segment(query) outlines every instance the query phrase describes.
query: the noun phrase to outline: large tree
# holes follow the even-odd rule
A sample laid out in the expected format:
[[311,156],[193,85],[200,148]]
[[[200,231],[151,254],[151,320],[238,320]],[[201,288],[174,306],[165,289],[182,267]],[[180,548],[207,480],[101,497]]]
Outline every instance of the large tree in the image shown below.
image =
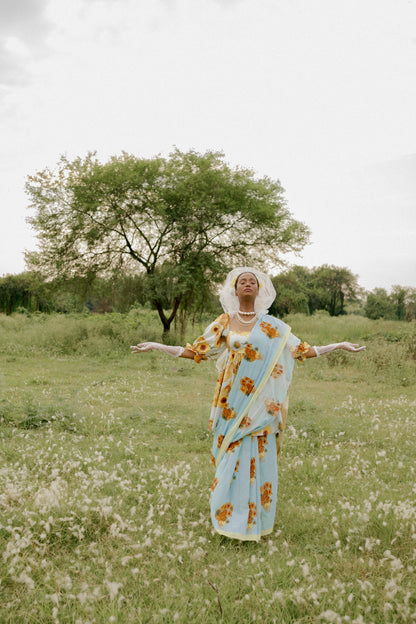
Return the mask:
[[367,298],[365,306],[365,313],[367,317],[374,320],[379,318],[399,320],[411,320],[416,318],[416,288],[403,287],[399,285],[392,286],[390,295],[384,288],[377,288],[367,294]]
[[294,266],[273,278],[273,283],[277,293],[276,299],[271,308],[272,313],[283,315],[293,312],[305,312],[311,314],[320,309],[328,311],[331,316],[345,313],[345,301],[356,301],[361,290],[357,282],[357,278],[348,268],[323,265],[312,269],[300,266]]
[[[228,166],[222,153],[209,151],[201,155],[194,151],[182,152],[176,149],[168,157],[140,158],[124,153],[101,164],[94,154],[71,161],[63,156],[54,171],[46,169],[28,178],[26,188],[34,214],[28,220],[38,234],[39,250],[25,255],[28,266],[52,278],[94,275],[107,275],[116,271],[146,272],[152,302],[157,309],[165,330],[169,329],[182,300],[188,294],[193,274],[198,284],[203,279],[213,282],[219,281],[230,264],[249,261],[266,267],[278,264],[285,252],[301,250],[307,242],[309,231],[304,224],[294,219],[288,210],[280,183],[267,177],[257,178],[252,170]],[[165,291],[161,293],[159,277],[170,273],[171,277],[168,306]]]
[[331,316],[336,316],[341,314],[345,314],[345,301],[356,301],[361,290],[358,284],[358,276],[353,274],[347,267],[338,267],[331,265],[323,265],[312,270],[313,276],[312,285],[318,298],[321,302],[321,308],[326,309]]

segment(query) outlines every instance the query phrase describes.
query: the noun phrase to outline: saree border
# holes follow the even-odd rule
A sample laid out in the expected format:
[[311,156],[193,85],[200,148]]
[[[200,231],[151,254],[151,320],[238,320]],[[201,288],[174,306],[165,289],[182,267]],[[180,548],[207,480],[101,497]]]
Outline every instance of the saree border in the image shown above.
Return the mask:
[[242,541],[259,541],[264,536],[271,534],[273,531],[273,527],[265,530],[260,533],[261,534],[252,535],[236,533],[228,532],[218,529],[217,530],[214,526],[214,530],[219,534],[231,538],[238,539]]
[[253,403],[263,389],[269,378],[273,369],[277,362],[289,338],[291,331],[291,327],[288,326],[273,359],[255,392],[253,394],[249,402],[233,426],[224,438],[218,453],[214,467],[218,468],[220,462],[241,422],[247,413]]

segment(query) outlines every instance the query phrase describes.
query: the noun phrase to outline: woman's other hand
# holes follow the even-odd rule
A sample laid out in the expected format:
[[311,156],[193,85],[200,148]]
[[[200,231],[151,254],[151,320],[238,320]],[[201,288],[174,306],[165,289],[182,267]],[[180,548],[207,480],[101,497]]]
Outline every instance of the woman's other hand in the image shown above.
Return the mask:
[[349,342],[341,342],[343,343],[339,343],[339,348],[350,352],[358,352],[362,351],[366,349],[366,346],[359,346],[358,344],[354,344]]
[[[333,351],[339,349],[345,350],[350,352],[355,353],[365,350],[367,348],[364,346],[360,346],[356,344],[344,341],[345,342],[336,343],[328,345],[322,346],[315,346],[310,350],[313,350],[318,357],[325,354]],[[312,355],[308,355],[305,357],[312,357]]]
[[130,347],[132,353],[138,353],[145,352],[153,350],[161,350],[160,347],[163,346],[158,343],[154,342],[144,342]]
[[166,345],[160,343],[154,342],[144,342],[130,347],[133,354],[137,353],[146,352],[154,350],[164,352],[172,356],[177,357],[189,357],[193,358],[194,354],[190,352],[193,355],[190,356],[184,353],[189,350],[187,350],[180,346],[176,346]]

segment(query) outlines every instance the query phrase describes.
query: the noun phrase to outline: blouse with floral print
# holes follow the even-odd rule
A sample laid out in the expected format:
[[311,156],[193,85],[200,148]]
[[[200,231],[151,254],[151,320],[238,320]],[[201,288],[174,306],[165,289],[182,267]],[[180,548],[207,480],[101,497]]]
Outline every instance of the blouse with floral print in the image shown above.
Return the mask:
[[[209,429],[213,431],[219,417],[227,408],[227,399],[240,364],[244,357],[251,360],[260,358],[261,354],[256,351],[249,342],[250,331],[236,331],[229,328],[229,316],[225,312],[207,327],[203,335],[196,339],[193,344],[186,344],[187,348],[195,353],[194,360],[198,363],[209,358],[218,358],[217,363],[218,375],[209,423]],[[277,433],[284,430],[285,419],[281,405],[274,402],[265,397],[262,401],[261,409],[265,409],[276,417],[266,433]],[[301,362],[305,359],[305,355],[309,348],[308,343],[302,342],[291,333],[285,347],[291,352],[293,358]],[[273,396],[270,387],[279,376],[286,373],[280,364],[276,364],[265,387],[264,396]],[[242,422],[240,426],[245,427],[250,426],[255,417],[255,408]],[[234,417],[231,412],[228,417]]]

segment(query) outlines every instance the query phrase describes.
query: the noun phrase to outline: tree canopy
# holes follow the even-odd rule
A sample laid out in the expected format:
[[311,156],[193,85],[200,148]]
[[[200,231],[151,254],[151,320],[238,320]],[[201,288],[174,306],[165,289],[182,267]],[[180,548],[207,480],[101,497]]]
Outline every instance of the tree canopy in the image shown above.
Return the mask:
[[[306,225],[294,219],[287,207],[280,182],[267,177],[257,178],[252,170],[228,165],[222,153],[209,151],[203,154],[175,149],[167,158],[157,157],[146,159],[124,153],[101,164],[94,153],[71,161],[62,156],[55,170],[45,169],[28,178],[26,188],[35,214],[27,219],[37,233],[39,250],[25,255],[28,266],[48,277],[107,276],[115,272],[144,272],[148,278],[148,287],[152,303],[157,309],[165,330],[169,328],[182,301],[198,291],[221,280],[230,266],[239,263],[251,262],[266,268],[279,264],[284,254],[290,251],[300,251],[308,241],[309,231]],[[166,301],[167,289],[163,286],[169,278],[169,302]]]
[[390,295],[384,288],[375,288],[372,292],[368,293],[365,306],[365,312],[367,317],[374,320],[381,318],[399,320],[411,320],[416,318],[416,289],[413,288],[396,285],[392,287]]
[[47,287],[39,275],[30,272],[27,272],[15,275],[7,275],[0,278],[0,313],[10,314],[20,308],[33,311],[41,311],[46,312],[50,311],[52,307]]
[[357,281],[357,277],[347,267],[338,267],[331,265],[323,265],[311,269],[300,266],[295,266],[273,278],[273,282],[277,293],[276,299],[271,309],[273,313],[281,316],[293,312],[302,312],[312,314],[319,309],[328,311],[331,316],[336,316],[345,313],[345,301],[355,301],[361,291]]

